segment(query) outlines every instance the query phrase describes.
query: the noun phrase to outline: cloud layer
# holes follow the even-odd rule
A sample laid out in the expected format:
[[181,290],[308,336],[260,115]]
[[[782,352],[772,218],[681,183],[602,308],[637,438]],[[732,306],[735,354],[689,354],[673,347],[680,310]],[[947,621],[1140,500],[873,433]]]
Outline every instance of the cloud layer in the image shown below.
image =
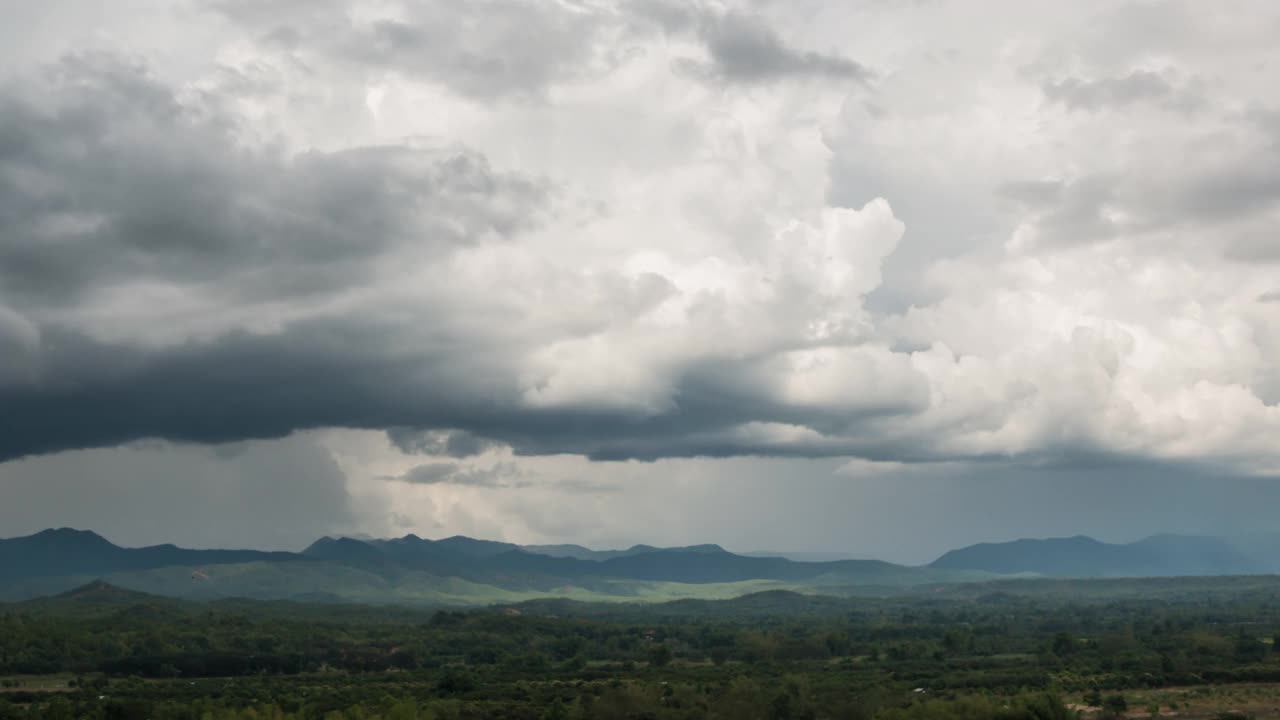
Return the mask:
[[[598,460],[752,456],[854,458],[889,463],[1005,461],[1064,466],[1109,458],[1202,463],[1245,474],[1280,472],[1280,316],[1273,301],[1280,288],[1280,111],[1263,91],[1279,15],[1265,2],[1232,13],[1190,3],[1025,8],[1016,2],[975,27],[960,4],[570,3],[245,2],[222,0],[183,5],[171,22],[197,16],[212,63],[122,21],[95,37],[77,35],[58,12],[36,13],[32,25],[67,27],[67,45],[15,46],[0,105],[0,461],[154,438],[206,444],[279,437],[319,427],[386,431],[399,449],[438,458],[398,476],[406,483],[520,489],[520,473],[444,464],[509,446],[516,456],[579,455]],[[1194,28],[1209,24],[1223,40],[1210,46]]]

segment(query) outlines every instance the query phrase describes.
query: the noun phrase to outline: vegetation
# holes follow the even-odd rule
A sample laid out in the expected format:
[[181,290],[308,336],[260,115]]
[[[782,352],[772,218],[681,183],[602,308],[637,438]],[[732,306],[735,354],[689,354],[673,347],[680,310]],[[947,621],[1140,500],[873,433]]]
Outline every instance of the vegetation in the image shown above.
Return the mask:
[[733,600],[625,606],[546,601],[480,609],[432,610],[245,601],[198,603],[147,596],[98,583],[58,598],[0,607],[0,718],[493,718],[1068,718],[1082,711],[1101,717],[1140,713],[1177,704],[1186,718],[1190,707],[1265,716],[1267,704],[1219,703],[1220,695],[1191,696],[1189,688],[1267,692],[1280,678],[1280,653],[1273,651],[1280,628],[1280,599],[1248,585],[1211,595],[1189,580],[1180,596],[1174,581],[1158,599],[993,593],[971,596],[924,595],[890,598],[821,598],[773,591]]

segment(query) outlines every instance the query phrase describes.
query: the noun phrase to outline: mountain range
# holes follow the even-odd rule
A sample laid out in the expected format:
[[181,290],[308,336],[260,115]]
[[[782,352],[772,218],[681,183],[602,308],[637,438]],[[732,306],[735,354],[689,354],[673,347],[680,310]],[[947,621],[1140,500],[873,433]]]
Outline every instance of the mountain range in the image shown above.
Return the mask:
[[1256,535],[1233,538],[1162,534],[1125,544],[1106,543],[1086,536],[1043,539],[1021,539],[1011,542],[978,544],[947,552],[929,566],[938,569],[985,571],[998,574],[1029,574],[1054,577],[1147,577],[1270,574],[1280,572],[1280,535]]
[[124,589],[192,599],[239,597],[268,600],[464,605],[563,597],[580,600],[631,601],[728,598],[761,591],[780,590],[838,595],[890,594],[917,587],[1022,576],[1073,577],[1134,577],[1276,573],[1277,537],[1257,536],[1244,540],[1194,536],[1160,535],[1129,544],[1108,544],[1084,536],[981,544],[950,551],[929,565],[913,567],[866,559],[803,561],[759,553],[735,554],[713,544],[663,548],[640,544],[624,550],[595,550],[576,545],[523,545],[457,536],[430,541],[412,534],[392,539],[323,537],[299,553],[246,550],[193,550],[169,544],[137,548],[123,548],[92,532],[63,528],[0,541],[0,600],[17,600],[63,592],[99,579]]

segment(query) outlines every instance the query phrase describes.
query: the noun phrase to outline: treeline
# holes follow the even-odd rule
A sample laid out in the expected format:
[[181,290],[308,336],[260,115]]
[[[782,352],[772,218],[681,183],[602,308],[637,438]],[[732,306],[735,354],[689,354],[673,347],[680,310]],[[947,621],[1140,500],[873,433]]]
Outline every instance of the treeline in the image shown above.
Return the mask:
[[[875,718],[1069,718],[1064,698],[1117,697],[1140,688],[1244,682],[1280,682],[1280,607],[1269,598],[1207,603],[1122,601],[1074,604],[995,596],[972,601],[852,600],[806,615],[786,612],[787,598],[769,598],[768,612],[731,612],[760,603],[727,604],[721,617],[672,615],[672,607],[595,609],[576,617],[536,616],[539,606],[461,611],[415,612],[399,610],[210,606],[148,600],[119,606],[21,606],[0,613],[0,718],[133,718],[366,720],[374,718]],[[56,676],[61,687],[29,687],[29,676]]]
[[497,718],[520,720],[811,720],[822,718],[861,720],[1066,720],[1079,717],[1055,694],[1032,694],[1001,698],[978,696],[889,704],[877,699],[866,701],[853,697],[836,699],[815,697],[792,681],[773,686],[738,679],[724,687],[711,689],[684,685],[649,686],[634,682],[595,687],[545,703],[450,699],[370,699],[339,708],[327,703],[261,703],[242,707],[226,699],[203,698],[186,702],[139,697],[121,698],[58,696],[19,706],[0,696],[0,720],[475,720]]
[[1275,652],[1280,618],[1271,606],[1180,608],[1124,603],[1052,608],[1021,602],[883,606],[869,612],[855,608],[842,617],[799,618],[770,616],[688,622],[664,620],[648,623],[516,615],[511,610],[442,611],[388,624],[375,618],[315,619],[191,608],[184,611],[132,606],[83,617],[8,611],[0,615],[0,674],[98,674],[155,678],[302,674],[330,669],[358,673],[435,669],[454,666],[495,668],[511,675],[600,666],[622,670],[677,662],[763,666],[842,663],[862,669],[876,669],[945,687],[1042,687],[1103,682],[1108,688],[1244,680],[1280,680],[1280,661]]

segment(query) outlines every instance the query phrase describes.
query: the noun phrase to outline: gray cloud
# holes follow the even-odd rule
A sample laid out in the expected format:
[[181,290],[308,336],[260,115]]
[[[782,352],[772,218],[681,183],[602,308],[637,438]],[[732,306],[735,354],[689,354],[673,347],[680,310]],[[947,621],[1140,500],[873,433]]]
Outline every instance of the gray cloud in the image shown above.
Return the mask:
[[441,253],[462,245],[505,239],[536,222],[549,190],[542,182],[492,173],[482,156],[460,149],[425,150],[406,147],[367,147],[328,153],[314,151],[293,155],[249,148],[238,141],[236,124],[213,108],[184,105],[141,66],[108,56],[67,58],[44,77],[47,85],[8,88],[0,98],[0,214],[6,230],[0,240],[0,293],[14,307],[78,303],[88,294],[125,281],[152,279],[234,296],[237,300],[328,293],[366,281],[386,252],[409,245],[418,253]]
[[[877,420],[917,408],[911,396],[857,413],[812,411],[788,406],[759,394],[752,376],[730,362],[691,367],[678,383],[682,405],[658,416],[610,408],[538,409],[524,406],[516,383],[515,350],[478,359],[476,347],[423,346],[408,354],[387,352],[416,327],[368,317],[301,321],[273,334],[228,333],[208,342],[190,341],[171,348],[148,350],[96,341],[78,334],[46,328],[37,360],[44,379],[40,384],[0,387],[5,413],[0,416],[0,458],[115,444],[151,437],[203,444],[285,436],[296,430],[322,427],[385,428],[461,428],[484,444],[498,440],[526,454],[580,453],[603,459],[709,455],[728,456],[746,453],[831,456],[856,452],[883,459],[928,458],[932,450],[909,441],[894,444],[871,430]],[[777,442],[732,431],[750,422],[790,423],[848,435],[867,422],[865,440],[815,438],[811,443]],[[392,431],[404,446],[404,432]]]
[[998,193],[1015,200],[1038,213],[1036,226],[1040,233],[1040,241],[1049,245],[1070,245],[1104,241],[1110,239],[1120,232],[1130,229],[1110,211],[1119,201],[1118,194],[1123,186],[1116,177],[1097,175],[1070,181],[1022,181],[1000,185]]
[[1093,80],[1071,77],[1045,82],[1042,87],[1044,94],[1049,100],[1061,103],[1070,109],[1091,111],[1112,108],[1121,108],[1138,102],[1166,100],[1175,94],[1175,87],[1160,73],[1144,70],[1136,70],[1123,76]]
[[437,461],[420,464],[400,475],[384,479],[414,485],[445,485],[489,489],[543,489],[562,494],[583,495],[595,495],[616,493],[620,490],[619,486],[583,478],[570,478],[548,481],[538,479],[512,462],[501,462],[488,466],[467,465],[461,463]]
[[[181,100],[143,66],[108,56],[70,58],[52,69],[46,82],[11,86],[0,103],[0,177],[7,183],[0,209],[8,231],[0,239],[0,301],[6,308],[0,341],[20,349],[17,371],[0,374],[0,459],[154,438],[204,443],[283,437],[299,429],[333,427],[450,430],[428,451],[466,457],[500,441],[525,454],[575,452],[603,458],[762,452],[836,454],[865,446],[886,453],[882,440],[775,445],[738,430],[749,423],[786,423],[830,433],[854,433],[862,421],[918,408],[924,387],[901,397],[869,398],[856,410],[802,410],[768,394],[769,378],[779,372],[773,359],[692,361],[673,367],[680,404],[660,413],[603,406],[544,409],[528,404],[521,378],[528,358],[557,327],[522,327],[523,305],[504,312],[474,310],[472,296],[414,285],[414,302],[399,303],[385,290],[375,302],[363,300],[370,284],[396,282],[401,265],[446,269],[421,282],[448,283],[447,257],[458,248],[513,241],[539,226],[551,203],[547,183],[495,172],[475,152],[392,146],[291,154],[248,144],[220,108]],[[191,306],[175,325],[147,322],[156,309],[144,306],[93,314],[117,289],[128,299],[150,285]],[[600,286],[630,312],[642,311],[671,292],[668,281],[645,274],[631,286]],[[394,429],[391,438],[403,447],[422,442]],[[602,322],[618,317],[606,306]]]
[[595,71],[607,71],[610,66],[609,58],[594,56],[595,40],[604,18],[597,14],[526,2],[501,2],[493,3],[414,3],[415,12],[409,21],[383,20],[358,28],[339,41],[338,51],[350,59],[374,67],[394,68],[403,72],[418,73],[441,79],[462,94],[479,98],[536,94],[552,84],[582,79]]
[[494,441],[463,431],[416,430],[411,428],[391,428],[386,431],[387,439],[403,453],[410,454],[437,455],[459,458],[471,457],[498,446]]
[[528,487],[532,485],[515,466],[509,463],[501,463],[489,468],[470,467],[448,462],[434,462],[416,466],[402,475],[390,479],[411,484],[426,485],[444,484],[493,489],[502,488],[508,489]]
[[864,82],[872,78],[873,74],[867,67],[842,56],[795,49],[787,46],[779,35],[761,18],[734,12],[730,12],[718,17],[709,17],[703,20],[700,33],[710,55],[714,74],[721,79],[731,82],[764,82],[790,77],[828,77]]
[[[1076,245],[1106,241],[1126,233],[1139,235],[1179,228],[1217,229],[1217,235],[1206,240],[1219,248],[1224,256],[1247,261],[1268,261],[1280,258],[1280,241],[1272,230],[1273,214],[1280,206],[1280,151],[1272,143],[1245,144],[1234,138],[1230,146],[1211,156],[1203,147],[1185,151],[1175,173],[1156,173],[1147,168],[1132,167],[1091,174],[1070,180],[1020,181],[1000,185],[996,192],[1034,212],[1041,242],[1047,245]],[[1196,145],[1202,138],[1193,138],[1186,145]]]
[[558,492],[571,494],[586,495],[617,494],[622,492],[622,488],[618,484],[581,478],[573,478],[556,482],[554,487]]
[[388,478],[394,480],[415,484],[432,484],[449,482],[460,467],[455,463],[439,462],[419,465],[401,475]]
[[[236,332],[210,342],[189,342],[166,350],[146,351],[135,347],[99,343],[80,335],[48,330],[42,348],[42,382],[34,386],[11,386],[0,391],[8,410],[0,421],[7,438],[0,445],[0,458],[79,447],[114,444],[145,436],[193,442],[224,442],[248,438],[282,437],[297,429],[327,426],[385,427],[438,418],[449,428],[448,419],[466,417],[465,402],[486,378],[468,377],[482,368],[438,349],[396,359],[381,352],[394,345],[397,327],[352,322],[320,321],[295,325],[282,334],[258,335]],[[431,368],[424,383],[419,366]]]
[[363,19],[357,3],[346,0],[328,0],[316,3],[262,3],[249,0],[216,0],[209,7],[257,34],[265,45],[303,59],[317,55],[372,72],[393,72],[438,82],[465,96],[479,100],[538,98],[552,85],[589,79],[609,72],[621,59],[605,40],[618,29],[615,13],[590,6],[510,0],[489,0],[481,3],[429,2],[404,3],[394,17]]
[[461,95],[478,100],[541,98],[552,86],[598,80],[627,63],[640,42],[663,36],[694,39],[704,46],[711,62],[704,67],[693,59],[684,62],[711,81],[733,83],[769,82],[787,78],[824,77],[867,82],[873,75],[867,67],[846,57],[789,47],[763,17],[737,10],[712,10],[701,5],[642,0],[602,6],[505,0],[476,3],[422,2],[404,4],[394,19],[359,20],[349,0],[333,0],[299,8],[290,3],[269,5],[241,0],[219,0],[210,7],[259,34],[266,46],[303,58],[314,54],[371,72],[394,72],[442,83]]

